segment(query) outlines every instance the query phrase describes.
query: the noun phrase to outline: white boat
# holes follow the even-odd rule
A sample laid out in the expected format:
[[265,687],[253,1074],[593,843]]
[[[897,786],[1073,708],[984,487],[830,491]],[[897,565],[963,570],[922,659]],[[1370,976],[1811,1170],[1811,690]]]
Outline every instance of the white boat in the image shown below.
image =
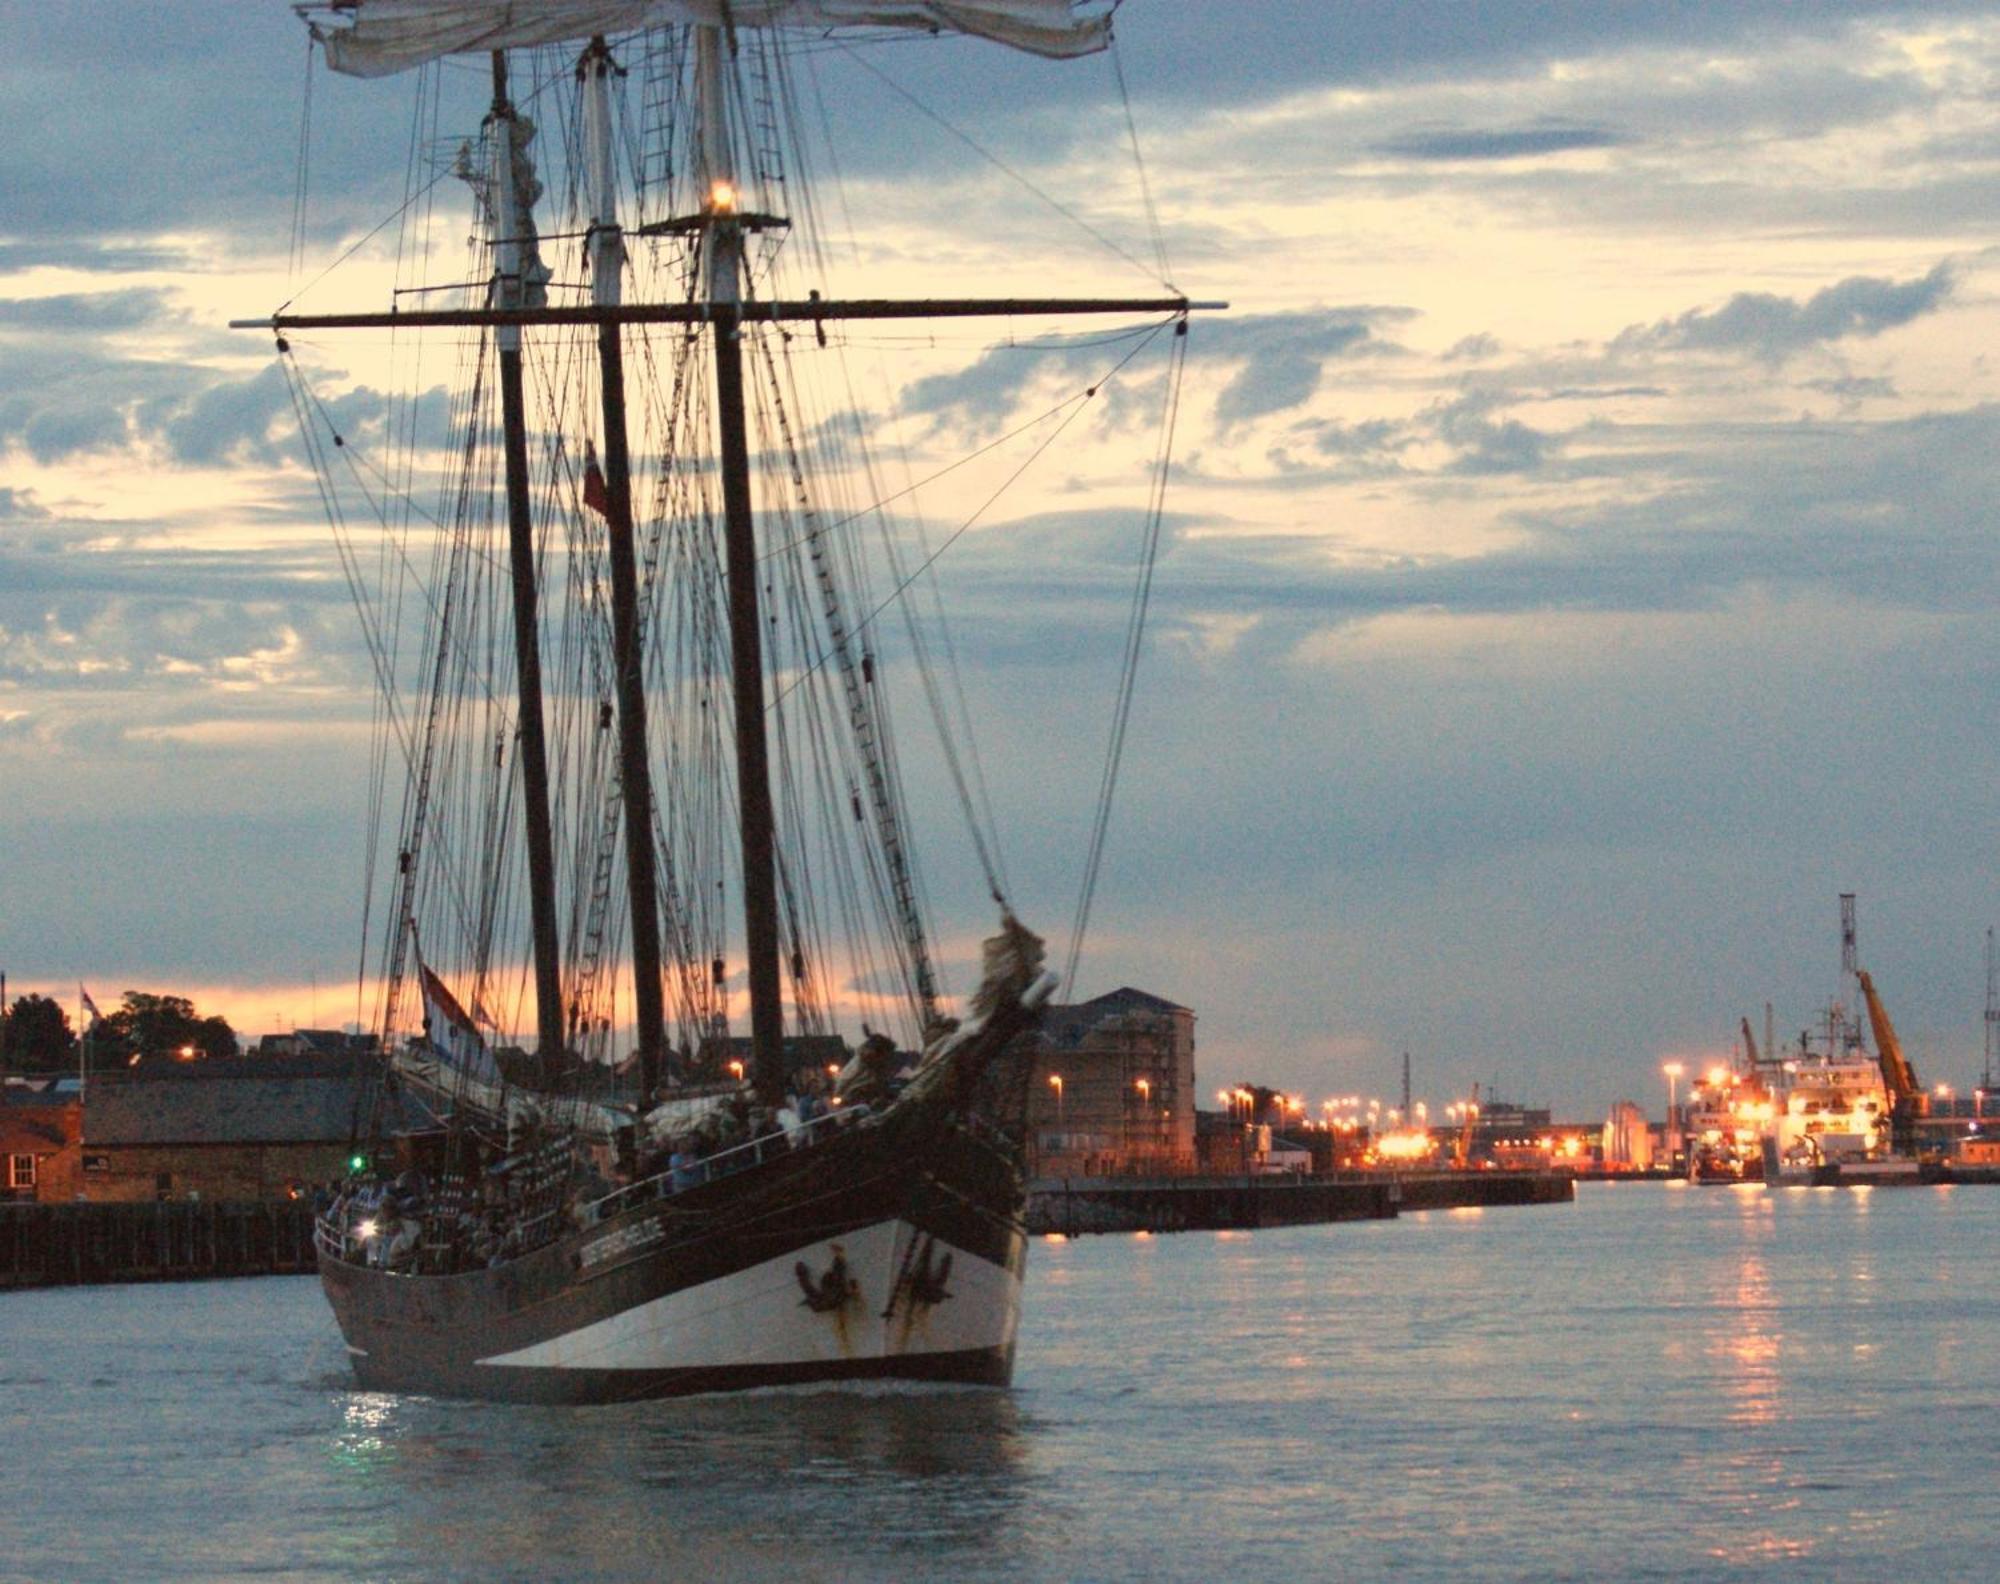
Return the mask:
[[1877,1061],[1864,1051],[1819,1048],[1801,1049],[1783,1060],[1773,1098],[1773,1116],[1763,1139],[1766,1179],[1773,1186],[1819,1185],[1858,1180],[1862,1172],[1878,1173],[1889,1161],[1889,1101]]

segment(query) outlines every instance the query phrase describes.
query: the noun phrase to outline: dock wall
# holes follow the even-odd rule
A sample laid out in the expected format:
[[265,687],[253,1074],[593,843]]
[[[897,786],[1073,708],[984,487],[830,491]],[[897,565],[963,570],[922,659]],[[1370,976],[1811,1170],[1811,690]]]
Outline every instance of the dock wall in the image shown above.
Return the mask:
[[1271,1176],[1041,1179],[1030,1185],[1027,1221],[1032,1233],[1153,1232],[1248,1229],[1392,1217],[1408,1211],[1573,1202],[1575,1181],[1565,1173],[1476,1171],[1419,1173],[1351,1173],[1333,1177]]
[[[1571,1202],[1574,1182],[1565,1174],[1523,1172],[1360,1173],[1331,1177],[1291,1176],[1047,1179],[1031,1184],[1027,1222],[1034,1233],[1230,1230],[1390,1218],[1408,1211]],[[309,1273],[316,1269],[311,1205],[304,1203],[169,1202],[98,1204],[0,1204],[0,1288]]]
[[316,1269],[312,1207],[305,1202],[243,1203],[173,1201],[150,1203],[0,1205],[0,1289],[73,1284],[195,1279],[214,1277],[309,1273]]

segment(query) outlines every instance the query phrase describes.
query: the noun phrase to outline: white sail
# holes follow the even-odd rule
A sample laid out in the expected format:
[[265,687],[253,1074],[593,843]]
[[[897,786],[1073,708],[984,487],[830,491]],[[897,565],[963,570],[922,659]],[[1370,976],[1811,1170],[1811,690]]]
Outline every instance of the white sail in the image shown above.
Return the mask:
[[388,75],[448,55],[582,40],[651,26],[683,24],[815,30],[861,26],[958,33],[984,38],[1047,57],[1073,57],[1105,49],[1110,37],[1110,11],[1075,12],[1069,0],[539,0],[351,0],[335,9],[355,19],[347,26],[314,26],[333,69],[362,78]]

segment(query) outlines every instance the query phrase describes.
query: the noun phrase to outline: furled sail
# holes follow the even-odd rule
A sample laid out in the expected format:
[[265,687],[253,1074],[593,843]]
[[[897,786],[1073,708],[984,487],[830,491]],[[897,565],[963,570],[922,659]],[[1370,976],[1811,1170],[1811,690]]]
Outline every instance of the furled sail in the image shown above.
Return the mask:
[[961,33],[993,40],[1031,53],[1060,59],[1104,50],[1110,38],[1110,8],[1076,11],[1069,0],[541,0],[337,0],[332,12],[355,19],[346,26],[314,25],[333,69],[360,77],[385,76],[448,55],[582,40],[657,25],[693,24],[736,28],[771,27],[813,30],[860,26]]

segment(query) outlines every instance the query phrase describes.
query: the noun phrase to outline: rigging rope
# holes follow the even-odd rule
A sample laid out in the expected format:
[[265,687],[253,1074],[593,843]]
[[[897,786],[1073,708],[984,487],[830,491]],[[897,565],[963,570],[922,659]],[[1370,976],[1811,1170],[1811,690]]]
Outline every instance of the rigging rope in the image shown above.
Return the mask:
[[1111,811],[1134,694],[1153,577],[1164,516],[1164,502],[1186,354],[1187,322],[1184,316],[1177,322],[1160,443],[1154,468],[1141,556],[1127,628],[1124,660],[1091,838],[1063,977],[1064,995],[1072,994],[1105,847]]
[[849,46],[840,45],[844,53],[918,111],[1048,207],[1090,236],[1105,248],[1170,289],[1172,284],[1162,276],[1153,276],[1152,268],[1098,228],[971,137],[909,90],[872,64]]
[[[1043,456],[1092,399],[1169,325],[1180,320],[1163,321],[1108,372],[1078,396],[1060,404],[1043,415],[1044,419],[1070,406],[1062,421],[1039,443],[1029,455],[959,526],[882,600],[854,624],[851,630],[856,636],[869,628],[889,607],[898,603],[907,590],[943,556],[965,533],[978,524],[995,503]],[[781,699],[805,680],[803,673],[777,696]],[[921,487],[919,483],[885,498],[892,501]]]
[[1130,96],[1122,66],[1122,55],[1114,34],[1108,52],[1113,66],[1150,235],[1153,242],[1159,276],[1163,283],[1171,284],[1171,273],[1163,230],[1160,224],[1140,146]]

